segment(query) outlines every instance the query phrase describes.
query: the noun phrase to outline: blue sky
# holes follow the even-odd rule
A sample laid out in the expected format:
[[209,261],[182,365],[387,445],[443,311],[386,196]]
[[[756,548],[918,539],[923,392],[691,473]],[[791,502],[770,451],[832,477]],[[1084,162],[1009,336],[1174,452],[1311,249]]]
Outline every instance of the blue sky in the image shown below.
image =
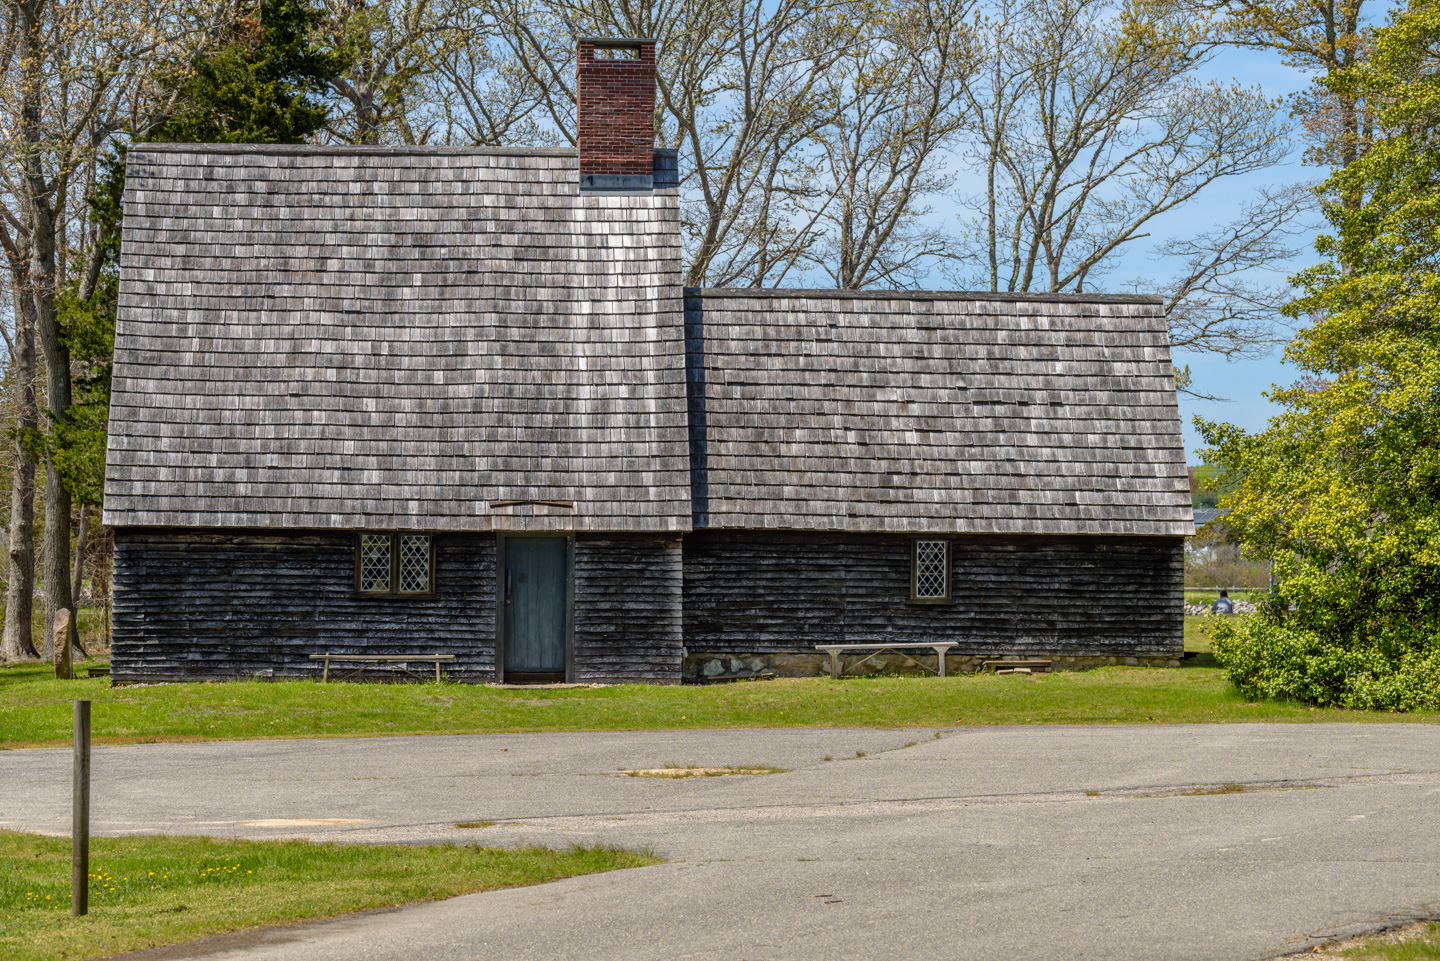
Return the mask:
[[[1190,365],[1196,389],[1230,399],[1226,402],[1208,402],[1180,396],[1180,404],[1188,459],[1193,463],[1200,462],[1195,452],[1202,444],[1191,422],[1194,416],[1233,423],[1248,430],[1262,429],[1276,408],[1264,395],[1272,384],[1289,385],[1299,374],[1282,362],[1280,346],[1266,358],[1228,363],[1214,356],[1183,354],[1176,356],[1176,363]],[[1260,85],[1269,96],[1280,96],[1299,90],[1308,83],[1308,77],[1282,63],[1277,55],[1250,51],[1228,51],[1209,65],[1206,75],[1216,80],[1233,80]],[[1301,165],[1298,150],[1290,163],[1256,178],[1214,186],[1208,200],[1202,202],[1203,209],[1218,211],[1217,221],[1258,186],[1318,180],[1325,172],[1318,167]],[[1301,249],[1293,264],[1295,271],[1316,262],[1312,234],[1297,241],[1296,246]]]
[[1283,363],[1278,348],[1272,355],[1263,359],[1228,363],[1221,359],[1194,355],[1178,358],[1182,364],[1189,362],[1196,387],[1226,398],[1229,402],[1207,402],[1180,395],[1180,406],[1188,461],[1193,464],[1201,462],[1196,452],[1203,444],[1191,421],[1197,415],[1208,420],[1232,423],[1251,431],[1263,428],[1269,418],[1277,409],[1264,395],[1272,384],[1288,385],[1298,378],[1297,372]]

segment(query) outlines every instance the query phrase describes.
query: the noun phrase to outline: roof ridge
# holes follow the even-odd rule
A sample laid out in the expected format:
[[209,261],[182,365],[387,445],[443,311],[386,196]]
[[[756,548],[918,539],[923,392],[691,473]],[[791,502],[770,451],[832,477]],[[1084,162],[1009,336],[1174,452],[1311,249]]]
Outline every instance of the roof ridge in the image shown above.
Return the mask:
[[311,144],[139,143],[129,146],[129,152],[171,153],[244,154],[311,154],[354,155],[517,156],[574,157],[578,154],[574,147],[459,147],[436,145],[391,145],[379,146]]
[[719,298],[757,298],[772,299],[792,297],[873,300],[997,301],[1004,302],[1043,302],[1085,304],[1101,303],[1122,304],[1161,305],[1165,299],[1157,295],[1095,293],[1091,294],[1037,293],[939,290],[862,290],[781,288],[777,289],[755,288],[684,288],[686,297]]

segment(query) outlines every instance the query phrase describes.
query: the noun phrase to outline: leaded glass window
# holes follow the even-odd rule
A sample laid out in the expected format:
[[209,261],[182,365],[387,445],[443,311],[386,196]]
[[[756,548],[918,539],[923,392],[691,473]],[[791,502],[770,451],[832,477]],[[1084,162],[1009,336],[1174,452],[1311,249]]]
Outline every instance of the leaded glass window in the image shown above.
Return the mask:
[[402,593],[424,593],[430,591],[430,539],[429,535],[411,534],[400,535],[399,569],[398,574],[399,582],[398,591]]
[[947,601],[950,596],[949,542],[937,540],[916,540],[914,550],[913,589],[912,593],[913,599],[923,601]]
[[390,591],[392,537],[387,534],[363,534],[360,541],[359,562],[359,587],[360,591],[379,592],[386,592]]
[[374,533],[366,532],[359,535],[356,558],[356,584],[359,591],[367,593],[390,594],[430,594],[433,589],[433,540],[431,535],[408,533]]

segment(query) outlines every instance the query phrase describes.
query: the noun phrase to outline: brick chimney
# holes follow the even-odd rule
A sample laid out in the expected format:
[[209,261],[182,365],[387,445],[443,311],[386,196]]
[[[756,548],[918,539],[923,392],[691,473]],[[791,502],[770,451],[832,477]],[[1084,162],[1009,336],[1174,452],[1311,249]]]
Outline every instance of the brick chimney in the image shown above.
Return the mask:
[[656,84],[655,40],[645,39],[608,39],[584,38],[579,41],[577,60],[577,141],[581,190],[649,190],[653,189],[655,92]]

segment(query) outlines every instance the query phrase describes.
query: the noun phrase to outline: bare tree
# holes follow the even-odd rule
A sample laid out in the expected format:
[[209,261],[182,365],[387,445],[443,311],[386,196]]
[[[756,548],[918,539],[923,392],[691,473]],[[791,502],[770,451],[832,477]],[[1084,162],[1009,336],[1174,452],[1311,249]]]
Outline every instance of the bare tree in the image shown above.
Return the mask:
[[668,0],[642,6],[621,0],[492,0],[497,42],[516,70],[538,92],[549,125],[566,143],[574,140],[574,58],[576,38],[589,35],[649,37],[659,40],[658,112],[663,141],[680,150],[688,286],[760,286],[790,266],[816,239],[815,224],[797,216],[796,200],[815,191],[811,138],[831,120],[823,94],[828,74],[840,58],[863,41],[863,27],[875,4],[856,0]]
[[[0,213],[0,243],[10,261],[12,280],[24,301],[17,310],[17,331],[32,319],[44,361],[45,410],[50,419],[64,418],[71,399],[70,357],[57,314],[55,297],[64,279],[66,229],[76,200],[75,181],[108,138],[134,121],[137,104],[144,102],[149,76],[158,63],[173,63],[206,25],[221,19],[213,7],[189,4],[171,7],[135,0],[3,0],[5,37],[0,42],[0,144],[7,161],[0,169],[4,208]],[[53,642],[50,627],[56,610],[72,607],[70,557],[70,497],[58,470],[46,465],[44,572],[46,620],[44,652],[47,656]],[[77,273],[86,278],[94,272],[83,266]],[[11,564],[18,562],[12,545]]]
[[[36,357],[33,301],[23,285],[11,288],[15,331],[4,334],[15,377],[15,421],[11,436],[12,477],[10,523],[8,532],[6,608],[3,631],[0,635],[0,663],[38,657],[32,634],[35,565],[34,550],[34,506],[36,462],[25,441],[38,426],[35,385],[37,364]],[[6,240],[6,256],[11,268],[11,277],[28,278],[28,251],[22,247],[11,250],[11,237],[7,230],[0,238]]]
[[[1195,72],[1215,51],[1217,32],[1190,7],[1150,3],[1141,8],[1112,0],[1007,0],[981,26],[981,43],[989,60],[967,93],[977,167],[985,172],[984,192],[970,199],[972,252],[984,267],[974,279],[994,290],[1076,292],[1093,289],[1135,243],[1151,238],[1157,219],[1192,202],[1216,182],[1265,170],[1283,161],[1289,150],[1288,125],[1259,88],[1196,81]],[[1176,347],[1233,355],[1270,349],[1276,304],[1272,292],[1262,292],[1245,272],[1274,264],[1291,253],[1277,240],[1304,208],[1292,194],[1262,198],[1230,226],[1159,245],[1160,252],[1183,260],[1185,275],[1165,289]]]
[[[1173,349],[1184,352],[1207,353],[1233,360],[1265,356],[1286,339],[1277,328],[1280,310],[1294,295],[1285,279],[1286,267],[1300,250],[1292,244],[1317,208],[1317,199],[1309,183],[1262,191],[1240,207],[1233,219],[1192,236],[1172,239],[1157,246],[1154,255],[1181,268],[1169,279],[1134,280],[1128,285],[1137,292],[1162,295]],[[1177,383],[1181,392],[1200,399],[1224,399],[1197,389],[1192,382],[1188,366],[1177,366]]]
[[965,126],[962,95],[976,65],[970,23],[972,0],[901,0],[875,17],[864,42],[836,61],[822,87],[829,121],[812,138],[820,157],[815,165],[823,188],[797,205],[821,225],[821,240],[802,256],[840,289],[856,289],[870,286],[909,287],[920,283],[937,261],[953,259],[958,252],[955,240],[940,226],[925,220],[933,212],[925,198],[946,192],[952,175],[944,164]]
[[422,95],[411,99],[424,101],[434,119],[429,123],[442,143],[460,145],[516,145],[553,146],[565,141],[565,136],[548,125],[542,88],[514,59],[505,56],[489,36],[494,26],[477,7],[472,9],[459,31],[467,42],[448,46],[436,59],[436,71],[419,79]]
[[327,129],[331,137],[343,143],[363,144],[428,142],[436,137],[438,116],[433,95],[447,92],[436,86],[436,76],[455,66],[457,52],[461,63],[483,50],[483,35],[475,35],[484,22],[472,6],[460,0],[325,0],[336,45],[349,59],[349,66],[335,82],[337,102]]
[[[1179,274],[1162,287],[1173,346],[1182,350],[1211,352],[1231,359],[1262,356],[1284,339],[1274,336],[1274,319],[1291,294],[1282,274],[1283,266],[1300,252],[1291,243],[1317,202],[1310,184],[1301,184],[1279,189],[1266,189],[1242,206],[1233,220],[1190,237],[1169,240],[1156,248],[1157,256],[1183,265]],[[1154,291],[1154,285],[1135,283],[1135,287]]]
[[[0,662],[38,657],[32,634],[35,565],[34,548],[34,495],[37,464],[25,441],[38,426],[35,385],[37,370],[33,300],[30,295],[30,255],[24,210],[15,211],[8,205],[2,212],[6,220],[0,224],[0,237],[9,270],[7,287],[12,301],[13,332],[5,331],[5,340],[15,379],[15,419],[10,437],[12,474],[10,522],[7,534],[7,589],[5,619],[0,638]],[[9,5],[0,10],[5,30],[0,42],[0,74],[13,77],[15,62],[23,50],[19,8]]]
[[1256,88],[1194,82],[1193,73],[1212,47],[1180,11],[1137,27],[1107,0],[1019,0],[1005,9],[985,47],[1001,66],[982,72],[968,99],[977,132],[979,161],[995,178],[975,204],[983,245],[997,254],[990,286],[998,290],[1081,291],[1128,244],[1149,236],[1147,226],[1157,217],[1189,201],[1219,179],[1260,171],[1283,160],[1287,148],[1286,125],[1276,118],[1273,104]]

